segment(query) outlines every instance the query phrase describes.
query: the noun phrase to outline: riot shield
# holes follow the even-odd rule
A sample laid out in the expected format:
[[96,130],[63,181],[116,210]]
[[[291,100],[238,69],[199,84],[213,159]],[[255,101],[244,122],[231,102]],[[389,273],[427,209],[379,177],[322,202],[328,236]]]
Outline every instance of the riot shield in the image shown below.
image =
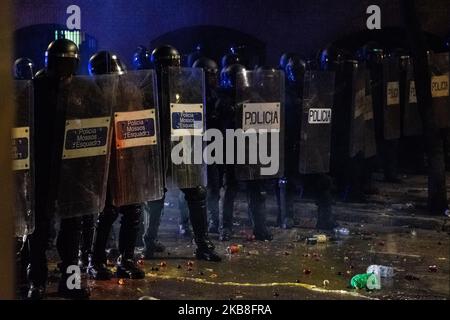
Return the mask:
[[55,199],[54,207],[57,215],[62,218],[66,218],[93,214],[103,211],[105,203],[107,181],[110,158],[110,151],[112,116],[112,108],[115,103],[118,80],[117,76],[98,76],[94,77],[74,77],[63,85],[58,97],[58,103],[56,119],[58,119],[55,132],[58,137],[62,134],[63,140],[54,148],[53,165],[58,171],[53,180]]
[[157,104],[157,97],[153,70],[131,72],[120,76],[117,93],[117,99],[114,108],[114,134],[112,144],[109,187],[112,194],[113,205],[117,207],[157,200],[163,198],[164,185],[161,162],[161,149],[159,131],[159,120]]
[[359,152],[364,152],[365,138],[365,123],[366,95],[366,73],[365,68],[361,67],[355,62],[346,64],[346,76],[353,80],[348,83],[352,85],[348,89],[348,97],[352,98],[346,103],[351,103],[350,131],[349,152],[350,152],[349,157],[355,157]]
[[284,133],[285,129],[284,108],[285,101],[284,76],[283,71],[265,70],[245,71],[245,76],[248,80],[248,84],[238,83],[236,87],[236,99],[235,126],[234,139],[226,136],[227,144],[226,148],[227,158],[231,151],[230,141],[234,141],[234,165],[237,181],[248,181],[279,178],[284,175]]
[[364,157],[367,159],[375,156],[377,152],[375,129],[374,114],[373,105],[372,92],[370,82],[370,74],[368,70],[363,67],[365,74],[366,83],[365,87],[364,114]]
[[14,184],[14,190],[15,236],[20,237],[33,233],[34,229],[34,183],[33,150],[32,140],[33,130],[33,120],[34,94],[32,81],[14,81],[15,95],[15,123],[12,132],[12,165]]
[[430,54],[430,64],[432,80],[431,86],[432,92],[432,101],[437,128],[448,128],[450,125],[450,111],[449,88],[449,53],[440,53],[438,54]]
[[383,129],[384,139],[389,140],[394,140],[399,139],[401,134],[400,130],[401,122],[400,93],[400,63],[399,59],[393,58],[388,58],[383,61]]
[[300,122],[301,124],[299,166],[299,172],[302,174],[307,174],[328,173],[330,169],[331,149],[331,134],[334,93],[335,75],[333,72],[316,71],[307,71],[305,75],[304,93],[302,111]]
[[403,134],[406,136],[418,136],[422,135],[423,131],[423,126],[419,112],[416,93],[414,77],[413,66],[412,62],[409,60],[406,69],[405,100],[403,116]]
[[203,158],[203,152],[205,144],[203,140],[205,129],[205,87],[203,70],[194,68],[184,68],[172,67],[168,69],[167,80],[162,82],[169,86],[162,89],[168,101],[163,102],[162,111],[163,120],[162,122],[167,131],[162,133],[164,141],[164,156],[167,188],[193,188],[199,186],[206,186],[207,182],[207,177],[206,164]]

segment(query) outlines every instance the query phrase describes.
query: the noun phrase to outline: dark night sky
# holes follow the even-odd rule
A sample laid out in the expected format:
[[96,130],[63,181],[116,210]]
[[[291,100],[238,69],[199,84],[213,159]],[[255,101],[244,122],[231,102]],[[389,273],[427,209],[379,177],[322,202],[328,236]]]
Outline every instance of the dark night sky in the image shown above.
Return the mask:
[[[308,55],[340,36],[365,29],[366,22],[366,7],[371,4],[381,5],[383,26],[402,26],[402,17],[397,0],[333,0],[195,0],[117,0],[113,1],[77,0],[16,0],[16,28],[42,23],[66,23],[66,7],[73,4],[80,6],[82,11],[82,29],[99,40],[99,49],[108,49],[117,52],[125,61],[129,61],[135,47],[140,44],[148,45],[150,41],[167,32],[194,25],[218,25],[236,29],[252,35],[267,43],[269,63],[275,64],[282,52],[295,51]],[[429,1],[419,0],[419,6],[425,30],[441,35],[447,34],[450,30],[450,0],[439,0]]]

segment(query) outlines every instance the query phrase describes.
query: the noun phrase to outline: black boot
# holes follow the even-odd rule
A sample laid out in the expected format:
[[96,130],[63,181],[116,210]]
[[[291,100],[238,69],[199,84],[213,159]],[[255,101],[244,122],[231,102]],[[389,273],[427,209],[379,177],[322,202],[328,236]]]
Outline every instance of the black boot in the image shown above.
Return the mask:
[[188,204],[190,217],[194,234],[194,239],[197,245],[197,248],[195,252],[197,259],[202,260],[217,262],[221,261],[221,259],[215,251],[213,243],[209,240],[207,232],[207,219],[206,196],[204,188],[197,188],[193,189],[188,189],[184,190]]
[[270,241],[274,238],[268,229],[267,230],[266,221],[265,210],[263,210],[264,201],[264,197],[261,193],[261,186],[259,181],[252,181],[254,182],[249,182],[247,187],[249,208],[250,213],[252,217],[255,239],[259,241]]
[[316,229],[329,231],[332,230],[338,226],[338,225],[333,216],[332,212],[331,205],[318,205],[318,218],[317,222]]
[[148,218],[148,225],[143,239],[145,247],[143,254],[145,259],[150,259],[154,257],[154,253],[160,253],[165,251],[165,247],[158,240],[158,233],[160,222],[164,207],[164,199],[161,200],[149,202],[147,206],[148,210],[147,212]]
[[43,300],[45,296],[46,292],[46,286],[42,284],[38,284],[33,282],[30,282],[29,289],[27,295],[27,300]]
[[64,265],[61,267],[62,275],[58,288],[58,294],[63,298],[73,300],[85,300],[89,299],[90,293],[85,283],[81,280],[81,274],[75,275],[72,273],[68,273],[68,269],[70,266]]
[[118,216],[117,209],[110,205],[107,205],[104,211],[99,215],[95,229],[93,245],[93,253],[89,260],[89,264],[87,270],[88,275],[94,280],[103,281],[109,280],[113,277],[113,273],[108,269],[107,265],[106,248],[110,233],[113,225]]
[[142,205],[133,205],[120,208],[122,215],[119,239],[119,250],[121,254],[117,263],[117,278],[142,279],[145,277],[145,272],[138,267],[134,259],[134,254],[135,246],[139,229],[140,220],[142,213]]

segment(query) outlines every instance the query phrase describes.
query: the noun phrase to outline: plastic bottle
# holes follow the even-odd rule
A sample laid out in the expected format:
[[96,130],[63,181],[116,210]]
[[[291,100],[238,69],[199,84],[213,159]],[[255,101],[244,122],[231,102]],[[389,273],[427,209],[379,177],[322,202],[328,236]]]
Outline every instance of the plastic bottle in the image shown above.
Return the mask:
[[391,267],[380,265],[372,265],[367,268],[367,273],[373,273],[377,275],[382,278],[390,278],[394,277],[394,269]]
[[361,274],[357,275],[352,278],[350,283],[353,288],[361,289],[376,290],[380,290],[381,288],[381,284],[379,276],[373,273],[367,273],[365,274]]

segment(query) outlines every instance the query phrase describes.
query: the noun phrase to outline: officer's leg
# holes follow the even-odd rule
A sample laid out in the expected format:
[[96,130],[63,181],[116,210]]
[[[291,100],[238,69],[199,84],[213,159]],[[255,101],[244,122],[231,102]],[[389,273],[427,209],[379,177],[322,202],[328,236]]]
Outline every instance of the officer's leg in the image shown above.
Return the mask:
[[196,188],[183,189],[187,203],[188,203],[190,219],[192,226],[194,235],[194,239],[197,245],[196,255],[197,259],[216,262],[221,261],[221,259],[214,250],[214,246],[210,240],[208,239],[207,226],[206,189],[200,186]]
[[180,214],[179,229],[179,233],[181,236],[190,237],[191,235],[189,223],[189,214],[187,204],[185,198],[184,193],[180,192],[178,198],[178,206]]
[[131,205],[122,207],[120,209],[122,215],[119,239],[119,247],[120,255],[117,266],[117,278],[143,279],[145,277],[145,273],[137,265],[134,258],[134,253],[142,212],[142,205]]
[[79,264],[80,268],[84,271],[87,267],[89,263],[89,258],[92,253],[92,246],[95,226],[94,221],[94,215],[87,215],[82,218],[82,231],[80,251],[79,258]]
[[254,229],[254,233],[256,240],[264,241],[269,240],[269,242],[273,238],[266,225],[266,217],[264,207],[264,202],[265,200],[262,194],[262,185],[260,181],[248,181],[247,184],[247,191],[249,207],[250,212],[252,216],[253,223]]
[[48,272],[46,252],[48,243],[49,229],[49,220],[44,211],[36,206],[35,217],[35,229],[32,235],[28,236],[27,242],[29,255],[29,264],[27,270],[27,275],[29,283],[28,299],[37,300],[44,298],[47,282]]
[[208,165],[208,177],[207,200],[208,206],[209,226],[208,231],[211,233],[219,233],[219,213],[220,191],[222,184],[221,182],[220,171],[218,164]]
[[153,258],[155,252],[164,252],[165,248],[158,240],[158,232],[160,224],[161,218],[164,208],[164,197],[163,199],[149,202],[147,204],[147,208],[146,212],[148,219],[148,225],[146,231],[144,235],[144,246],[145,244],[144,252],[144,256],[147,260]]
[[397,177],[398,158],[398,150],[399,140],[384,140],[384,148],[383,161],[385,180],[392,183],[398,183],[402,181]]
[[62,275],[59,285],[59,294],[67,298],[74,299],[85,299],[89,297],[89,294],[85,287],[81,286],[81,282],[79,287],[75,282],[76,280],[73,273],[70,269],[77,265],[78,268],[78,254],[81,236],[82,218],[80,217],[73,218],[61,219],[60,229],[57,240],[57,248],[61,261],[60,268]]
[[220,237],[221,241],[228,241],[231,239],[233,226],[233,221],[234,203],[238,190],[238,183],[235,177],[234,170],[233,166],[226,166],[225,171],[224,192],[222,226]]
[[118,212],[116,208],[110,204],[107,204],[103,212],[99,214],[95,228],[95,234],[93,244],[93,252],[90,261],[88,269],[88,273],[93,279],[98,280],[109,280],[113,275],[111,271],[107,267],[106,247],[108,242],[109,236],[113,225],[118,216]]
[[337,226],[333,216],[332,209],[332,201],[331,190],[332,182],[331,178],[327,175],[323,174],[314,175],[309,178],[313,180],[314,193],[316,198],[316,203],[318,207],[318,216],[316,228],[324,230],[331,230]]

